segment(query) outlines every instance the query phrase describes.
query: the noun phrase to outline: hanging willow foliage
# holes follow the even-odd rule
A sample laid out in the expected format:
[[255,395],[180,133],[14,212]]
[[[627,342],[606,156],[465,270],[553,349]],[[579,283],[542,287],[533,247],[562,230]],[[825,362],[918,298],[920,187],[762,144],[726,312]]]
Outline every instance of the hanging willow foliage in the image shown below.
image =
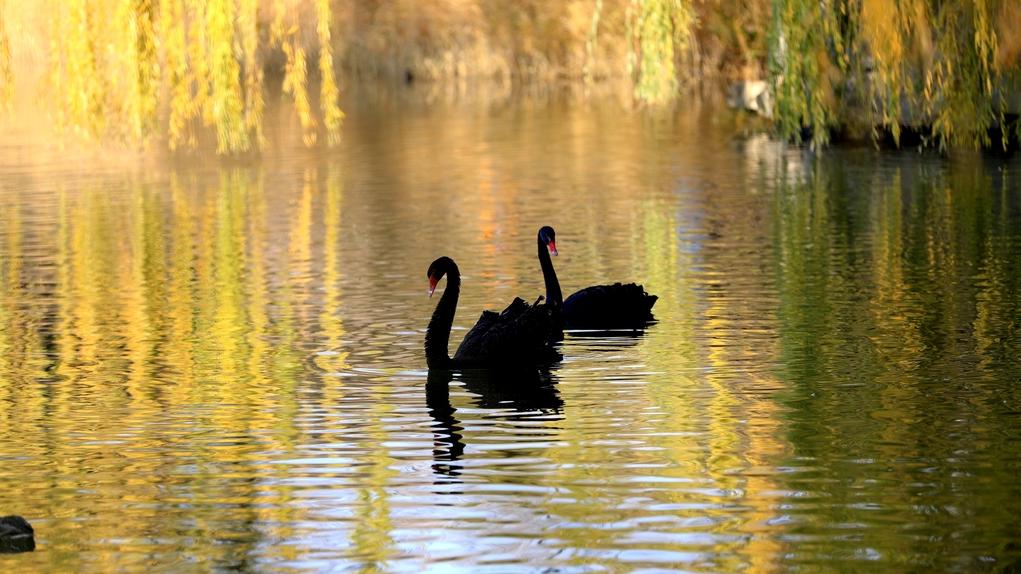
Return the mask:
[[210,0],[207,10],[207,25],[210,41],[212,86],[210,104],[214,123],[217,129],[218,152],[247,151],[250,146],[250,134],[245,121],[244,99],[240,79],[241,67],[234,53],[234,46],[236,39],[234,4],[233,0]]
[[774,0],[774,26],[769,70],[774,82],[777,109],[775,114],[781,131],[789,137],[800,139],[802,127],[815,127],[813,143],[818,145],[826,142],[827,130],[837,124],[833,81],[839,81],[841,68],[845,67],[848,60],[837,19],[838,11],[836,3],[846,8],[844,0],[831,0],[831,4],[810,0]]
[[238,23],[241,31],[242,47],[244,54],[244,90],[245,100],[244,104],[245,118],[244,125],[255,141],[256,146],[261,147],[264,142],[262,127],[262,118],[264,106],[263,89],[262,90],[264,76],[261,62],[258,57],[259,38],[257,0],[240,0],[240,9]]
[[683,51],[688,47],[695,18],[690,6],[684,0],[632,0],[629,22],[632,51],[628,63],[635,81],[635,94],[641,100],[654,103],[670,100],[677,95],[679,70],[678,61]]
[[[774,0],[774,25],[770,69],[775,86],[778,124],[783,134],[798,140],[804,130],[810,131],[813,145],[825,144],[832,128],[851,124],[855,115],[888,130],[898,142],[904,125],[929,133],[927,142],[942,148],[953,146],[990,146],[989,130],[1006,125],[1008,95],[1017,89],[1019,71],[1018,60],[1001,57],[1000,46],[1019,33],[1005,24],[1017,10],[1016,0],[963,0],[956,2],[933,0]],[[1001,145],[1007,144],[1008,131],[1004,130]]]
[[314,145],[316,138],[316,125],[312,113],[307,90],[307,65],[305,53],[297,38],[293,38],[283,44],[283,49],[287,59],[283,87],[284,92],[292,95],[294,103],[303,131],[303,141],[309,146]]
[[188,65],[188,38],[184,23],[185,7],[183,0],[163,0],[160,7],[160,35],[164,44],[164,59],[163,70],[168,96],[167,142],[171,150],[177,149],[182,143],[187,146],[194,146],[196,141],[194,132],[191,128],[191,120],[197,112],[191,87],[191,71]]
[[12,99],[13,89],[13,80],[10,44],[5,19],[5,13],[6,4],[4,0],[0,0],[0,110],[4,110],[9,107]]
[[140,140],[152,134],[155,128],[158,103],[157,91],[159,87],[159,67],[156,49],[156,32],[154,23],[156,14],[154,3],[157,0],[137,0],[128,15],[134,37],[135,49],[127,52],[135,57],[128,63],[128,67],[136,70],[134,85],[132,92],[132,108],[127,112],[134,120],[133,137]]
[[331,20],[331,10],[329,0],[316,0],[315,6],[316,10],[317,32],[319,43],[319,70],[321,79],[320,94],[321,109],[329,143],[334,145],[339,139],[340,128],[344,116],[338,104],[339,92],[336,82],[333,65],[333,57],[330,26]]
[[[0,1],[0,108],[8,105],[26,54],[46,54],[50,62],[46,97],[60,126],[89,137],[113,137],[135,142],[165,142],[170,149],[196,146],[204,134],[213,134],[222,154],[259,149],[264,143],[263,122],[266,76],[278,66],[305,142],[336,143],[342,122],[335,58],[354,74],[377,75],[400,81],[487,79],[537,81],[567,78],[589,83],[606,78],[630,79],[635,98],[659,104],[676,100],[682,85],[707,80],[772,80],[775,122],[783,135],[823,146],[835,129],[860,134],[887,132],[896,140],[905,125],[938,146],[991,145],[990,135],[1021,110],[1021,1],[1015,0],[723,0],[372,0],[35,0],[28,2]],[[10,14],[33,22],[35,30],[12,22]]]
[[[170,149],[197,145],[200,125],[215,132],[218,152],[228,154],[257,149],[263,145],[264,75],[264,54],[278,50],[285,56],[284,91],[292,96],[307,144],[316,142],[316,120],[308,94],[307,48],[300,33],[305,26],[315,29],[318,42],[310,44],[318,53],[318,74],[320,82],[320,106],[328,143],[338,142],[342,118],[331,41],[331,12],[329,0],[273,0],[271,13],[260,19],[261,0],[50,0],[50,86],[57,99],[55,107],[58,125],[90,137],[113,137],[141,143],[160,137]],[[0,104],[9,100],[10,62],[7,34],[0,20]],[[302,22],[301,14],[311,14],[315,21]],[[261,34],[262,26],[268,26],[270,34]]]

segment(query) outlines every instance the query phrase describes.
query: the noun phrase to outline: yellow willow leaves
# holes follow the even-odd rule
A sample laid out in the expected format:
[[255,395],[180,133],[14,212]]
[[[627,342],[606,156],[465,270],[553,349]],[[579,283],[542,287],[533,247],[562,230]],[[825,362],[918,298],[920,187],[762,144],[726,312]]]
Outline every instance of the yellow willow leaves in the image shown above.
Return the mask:
[[900,124],[904,121],[919,121],[919,118],[903,118],[903,109],[907,107],[922,115],[921,121],[931,122],[936,143],[943,147],[953,144],[986,145],[990,144],[985,130],[997,121],[1002,121],[1002,111],[994,104],[995,78],[1000,72],[997,68],[998,40],[991,21],[991,10],[998,10],[996,3],[985,0],[940,4],[924,0],[904,0],[894,3],[877,0],[865,0],[861,14],[862,32],[875,62],[877,75],[872,85],[872,93],[880,103],[881,123],[889,127],[895,138],[899,138]]
[[[1003,103],[997,101],[994,91],[1003,78],[1001,71],[996,69],[998,41],[990,19],[991,11],[1000,12],[999,3],[987,0],[971,0],[963,3],[929,4],[926,15],[935,30],[935,51],[938,55],[923,70],[922,106],[926,115],[932,118],[933,137],[942,149],[956,144],[974,147],[991,145],[987,129],[998,123],[1003,123]],[[1004,130],[1004,146],[1008,133]]]
[[244,102],[240,80],[240,66],[234,54],[235,32],[235,6],[233,0],[210,0],[207,10],[207,26],[210,36],[210,45],[212,89],[210,102],[213,119],[217,133],[217,149],[220,153],[240,151],[247,151],[250,146],[249,134],[244,121]]
[[58,121],[62,126],[72,127],[89,135],[98,135],[103,126],[101,110],[103,98],[102,84],[98,76],[95,48],[97,44],[95,37],[97,30],[89,23],[89,13],[85,0],[67,0],[63,10],[54,4],[51,38],[51,55],[52,61],[51,78],[58,100]]
[[151,0],[70,0],[66,3],[52,4],[54,17],[50,21],[50,80],[53,88],[58,124],[89,136],[111,135],[115,137],[143,140],[153,131],[156,122],[159,69],[156,52],[155,7]]
[[344,117],[339,105],[339,93],[334,74],[330,26],[331,14],[329,0],[316,0],[317,32],[320,52],[319,67],[321,78],[320,104],[329,144],[336,143],[339,138],[341,123]]
[[128,51],[136,57],[131,63],[136,70],[132,103],[129,113],[135,119],[133,136],[140,140],[153,131],[156,117],[156,92],[159,81],[159,65],[156,58],[156,32],[154,24],[155,12],[154,0],[136,0],[133,11],[129,14],[131,22],[131,30],[135,38],[135,51]]
[[774,0],[775,27],[770,43],[773,47],[770,52],[770,74],[773,78],[778,128],[786,136],[799,141],[802,128],[812,128],[812,145],[817,146],[826,144],[828,135],[827,130],[837,123],[837,110],[834,106],[834,79],[838,76],[831,71],[844,63],[843,54],[830,46],[845,46],[845,41],[833,42],[829,35],[841,27],[834,21],[838,14],[846,14],[846,3],[840,0],[826,4],[809,0]]
[[688,47],[695,17],[690,6],[682,0],[632,0],[632,14],[636,21],[632,25],[633,53],[629,61],[635,75],[635,94],[639,99],[649,102],[661,102],[674,98],[678,87],[678,75],[677,62],[682,51]]
[[[343,114],[339,106],[339,92],[333,61],[331,0],[47,0],[45,31],[49,47],[48,99],[59,126],[91,138],[109,138],[142,144],[155,139],[174,149],[198,145],[202,126],[215,134],[218,153],[240,153],[260,148],[264,144],[263,126],[265,67],[273,52],[284,53],[285,92],[293,96],[307,144],[316,142],[316,121],[308,94],[310,78],[306,53],[311,49],[318,64],[313,71],[319,79],[321,116],[329,144],[338,141]],[[5,18],[0,19],[0,107],[8,103],[16,69],[11,67],[11,47]],[[316,41],[303,45],[300,31],[311,22],[302,22],[302,13],[315,17]],[[6,15],[12,4],[2,0],[0,14]],[[32,11],[20,5],[14,8],[22,17]]]
[[283,43],[283,49],[287,59],[283,87],[284,92],[292,95],[303,133],[303,141],[310,146],[316,142],[316,128],[315,121],[312,115],[307,88],[307,64],[304,50],[296,40]]
[[[927,143],[941,146],[990,146],[989,130],[1004,125],[1008,94],[1018,89],[1019,62],[1001,54],[1001,48],[1009,50],[1017,41],[1018,32],[1003,26],[1018,9],[1015,0],[962,0],[954,3],[937,0],[774,0],[776,26],[772,34],[771,73],[776,88],[777,116],[782,133],[797,139],[802,129],[811,129],[813,144],[825,143],[830,127],[846,126],[852,113],[869,118],[878,110],[876,125],[884,126],[898,140],[902,124],[932,131]],[[1003,129],[1003,145],[1010,135]]]
[[272,18],[270,26],[270,44],[274,46],[282,45],[285,34],[285,19],[287,12],[287,7],[284,0],[271,0],[272,14]]
[[599,24],[603,9],[603,0],[595,0],[588,33],[585,44],[585,62],[583,68],[583,79],[586,84],[592,84],[594,77],[594,69],[596,57],[595,50],[598,39]]
[[262,66],[257,56],[259,40],[257,0],[239,0],[239,25],[241,29],[241,40],[245,58],[244,62],[245,126],[253,136],[257,145],[261,146],[263,142],[262,123],[262,114],[264,106],[264,101],[262,92],[263,76]]
[[185,7],[183,0],[162,0],[160,8],[160,35],[164,43],[164,64],[163,71],[167,90],[169,95],[167,129],[167,141],[169,148],[173,150],[183,143],[192,147],[197,143],[189,120],[196,114],[196,107],[193,102],[188,63],[187,36],[184,24]]
[[872,83],[874,96],[880,101],[881,124],[891,126],[894,139],[899,142],[902,110],[901,99],[912,96],[905,91],[906,85],[904,78],[905,68],[904,64],[912,37],[903,33],[904,27],[901,23],[905,14],[910,14],[919,8],[920,2],[908,0],[898,3],[893,3],[886,0],[862,0],[862,29],[863,37],[871,46],[875,65],[877,82]]
[[188,33],[186,37],[187,57],[185,65],[189,72],[187,83],[192,94],[189,118],[201,114],[202,120],[205,125],[210,125],[212,121],[211,108],[208,104],[210,89],[209,57],[207,52],[208,40],[208,30],[205,24],[207,0],[185,0],[186,6],[186,13],[183,17],[181,25],[186,26],[185,22],[201,24],[187,26]]
[[5,12],[6,7],[4,0],[0,0],[0,110],[6,109],[10,104],[12,98],[13,88],[13,80],[10,44],[7,30]]
[[[273,7],[274,13],[270,28],[271,41],[280,43],[285,56],[283,91],[292,96],[296,113],[302,128],[303,141],[309,146],[314,145],[317,139],[317,123],[313,114],[308,88],[308,58],[302,37],[302,27],[296,11],[291,12],[290,25],[285,31],[286,6],[281,0],[274,0]],[[340,128],[344,116],[339,106],[339,91],[334,70],[331,33],[330,28],[332,14],[329,0],[314,0],[319,55],[318,66],[320,77],[320,107],[328,144],[332,145],[339,141]]]

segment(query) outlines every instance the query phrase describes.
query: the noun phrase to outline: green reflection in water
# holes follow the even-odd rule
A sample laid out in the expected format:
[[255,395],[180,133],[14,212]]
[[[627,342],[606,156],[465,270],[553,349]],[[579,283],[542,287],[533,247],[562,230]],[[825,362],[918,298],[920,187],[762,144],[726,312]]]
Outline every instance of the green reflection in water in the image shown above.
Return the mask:
[[[1018,190],[1005,170],[971,157],[947,163],[925,159],[863,174],[869,166],[824,159],[804,178],[793,176],[779,181],[774,206],[781,308],[781,376],[790,383],[779,398],[786,406],[792,457],[780,464],[792,468],[780,481],[800,496],[788,506],[793,560],[817,565],[836,559],[922,565],[938,569],[975,568],[1001,554],[1018,522],[1009,502],[1019,494],[1012,476],[1020,464],[1010,445],[1017,443],[1017,427],[1006,422],[1019,403],[1016,388],[1003,382],[1016,377],[1019,339],[1014,315],[1020,293],[1016,264],[1000,254],[1018,249],[1018,226],[1003,224],[1018,216]],[[857,543],[851,547],[833,547],[833,536],[849,536]],[[997,312],[990,314],[988,304],[993,299]]]

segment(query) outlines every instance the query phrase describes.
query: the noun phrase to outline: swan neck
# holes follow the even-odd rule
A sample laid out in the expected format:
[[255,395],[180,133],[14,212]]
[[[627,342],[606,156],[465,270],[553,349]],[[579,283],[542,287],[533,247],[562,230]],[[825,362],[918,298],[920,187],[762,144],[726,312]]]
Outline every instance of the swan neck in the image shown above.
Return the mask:
[[459,296],[460,280],[459,270],[455,267],[447,272],[447,284],[428,325],[425,340],[425,349],[427,364],[430,368],[444,368],[449,366],[451,361],[448,350],[449,338]]
[[546,292],[546,303],[550,305],[561,306],[563,301],[559,283],[552,262],[548,248],[541,238],[537,238],[538,250],[538,256],[543,274]]

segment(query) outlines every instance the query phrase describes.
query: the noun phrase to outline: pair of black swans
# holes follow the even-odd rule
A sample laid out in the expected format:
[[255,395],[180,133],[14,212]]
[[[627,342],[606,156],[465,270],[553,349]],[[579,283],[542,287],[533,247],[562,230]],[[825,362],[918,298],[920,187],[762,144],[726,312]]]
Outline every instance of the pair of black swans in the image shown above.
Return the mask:
[[454,261],[448,257],[439,257],[428,268],[431,296],[440,280],[446,275],[447,284],[429,323],[425,338],[425,352],[428,366],[432,369],[475,368],[540,365],[555,361],[558,356],[552,345],[561,338],[564,329],[610,330],[615,329],[641,329],[654,319],[650,311],[658,297],[649,295],[641,285],[629,284],[598,285],[582,289],[564,300],[550,255],[557,255],[554,228],[547,226],[540,228],[537,237],[538,256],[544,278],[546,294],[532,305],[517,297],[502,313],[484,311],[475,325],[469,330],[452,358],[448,354],[449,337],[460,291],[460,272]]

